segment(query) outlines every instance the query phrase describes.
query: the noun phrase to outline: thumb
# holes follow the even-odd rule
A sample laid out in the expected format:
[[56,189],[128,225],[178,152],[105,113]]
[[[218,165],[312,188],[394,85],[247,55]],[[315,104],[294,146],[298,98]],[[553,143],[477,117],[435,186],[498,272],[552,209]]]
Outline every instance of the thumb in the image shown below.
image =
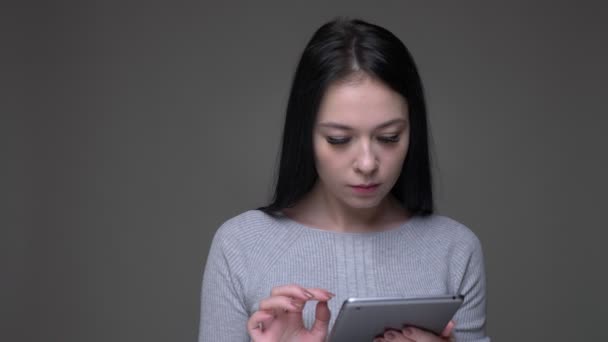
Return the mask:
[[316,306],[315,317],[315,321],[311,329],[311,333],[316,336],[324,337],[327,335],[329,322],[330,321],[331,313],[329,309],[326,301],[319,301]]
[[450,337],[455,326],[455,322],[452,320],[451,319],[444,329],[440,336],[446,338]]

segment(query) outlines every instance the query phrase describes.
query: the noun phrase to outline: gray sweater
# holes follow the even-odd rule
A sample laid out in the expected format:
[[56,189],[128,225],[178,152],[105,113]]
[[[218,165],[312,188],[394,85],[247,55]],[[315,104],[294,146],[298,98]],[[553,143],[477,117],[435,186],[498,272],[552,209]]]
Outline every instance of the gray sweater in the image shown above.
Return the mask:
[[[342,302],[349,297],[407,297],[444,294],[463,294],[466,300],[455,316],[456,327],[454,333],[457,341],[490,341],[485,332],[486,310],[484,261],[480,242],[473,232],[463,225],[449,218],[435,215],[425,217],[415,216],[400,226],[390,230],[368,233],[346,233],[329,231],[303,225],[286,217],[275,218],[257,210],[250,210],[225,222],[216,233],[211,246],[204,273],[202,286],[199,342],[230,341],[249,341],[246,325],[248,318],[257,310],[259,301],[269,296],[271,289],[276,286],[296,283],[305,287],[320,287],[337,294],[328,304],[332,314],[330,325],[331,330]],[[307,303],[303,313],[305,326],[311,327],[314,320],[314,303]]]

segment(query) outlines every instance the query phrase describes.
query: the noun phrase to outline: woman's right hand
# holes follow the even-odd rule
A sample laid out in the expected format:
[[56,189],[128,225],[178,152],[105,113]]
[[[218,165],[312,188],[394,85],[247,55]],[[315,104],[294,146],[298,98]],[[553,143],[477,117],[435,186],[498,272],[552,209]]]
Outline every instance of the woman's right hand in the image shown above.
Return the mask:
[[[323,342],[327,337],[330,313],[327,303],[335,295],[326,290],[317,288],[305,288],[295,284],[275,287],[271,290],[271,296],[259,302],[259,309],[249,319],[247,325],[249,334],[254,342]],[[315,322],[309,331],[303,324],[302,313],[304,306],[309,300],[316,300]]]

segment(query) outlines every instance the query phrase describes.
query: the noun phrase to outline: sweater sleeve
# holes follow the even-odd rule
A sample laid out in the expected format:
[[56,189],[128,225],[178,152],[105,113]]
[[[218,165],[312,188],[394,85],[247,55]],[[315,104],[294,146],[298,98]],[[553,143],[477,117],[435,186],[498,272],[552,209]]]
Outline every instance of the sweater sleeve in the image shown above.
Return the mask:
[[245,342],[250,340],[246,327],[246,323],[249,317],[244,302],[243,287],[236,275],[244,270],[243,262],[239,258],[238,249],[234,244],[234,239],[230,239],[225,223],[216,233],[212,242],[203,276],[201,295],[201,306],[198,342],[225,341]]
[[474,242],[466,253],[468,257],[466,258],[464,271],[459,288],[459,293],[464,296],[464,300],[463,304],[454,317],[456,324],[454,335],[457,341],[466,341],[489,342],[490,338],[486,334],[485,328],[486,324],[486,284],[484,264],[482,249],[479,240],[475,237]]

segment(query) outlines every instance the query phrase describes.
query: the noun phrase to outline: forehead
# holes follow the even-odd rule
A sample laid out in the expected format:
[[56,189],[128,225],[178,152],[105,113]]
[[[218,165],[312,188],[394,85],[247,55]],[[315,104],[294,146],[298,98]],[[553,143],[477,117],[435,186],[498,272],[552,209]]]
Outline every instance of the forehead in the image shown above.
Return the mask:
[[317,117],[317,123],[328,122],[333,122],[355,127],[365,128],[377,125],[387,121],[401,118],[407,120],[408,116],[408,108],[405,98],[380,81],[370,77],[365,77],[344,82],[338,82],[329,86],[322,100]]

